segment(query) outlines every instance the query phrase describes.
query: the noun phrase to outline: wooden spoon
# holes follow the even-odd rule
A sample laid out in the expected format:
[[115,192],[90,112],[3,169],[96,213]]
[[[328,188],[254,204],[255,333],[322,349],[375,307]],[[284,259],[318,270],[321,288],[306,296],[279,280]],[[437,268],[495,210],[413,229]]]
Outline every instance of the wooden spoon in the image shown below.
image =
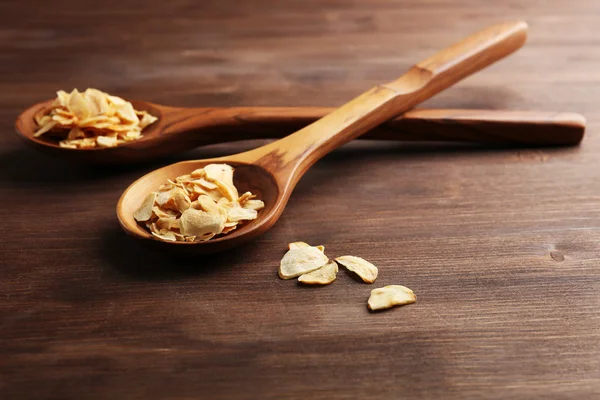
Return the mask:
[[[284,137],[316,121],[335,109],[324,107],[242,107],[220,108],[177,108],[139,101],[132,101],[136,109],[148,111],[160,119],[144,131],[142,139],[107,148],[73,149],[60,147],[57,141],[50,138],[33,136],[36,126],[33,116],[48,110],[54,99],[29,107],[17,118],[16,127],[20,137],[28,144],[39,150],[64,159],[85,163],[120,164],[139,162],[162,157],[204,145],[240,140]],[[529,111],[470,110],[448,109],[414,109],[374,129],[359,138],[379,140],[472,142],[492,144],[510,144],[544,146],[575,145],[582,140],[585,128],[585,118],[579,114]]]
[[[522,46],[526,38],[527,24],[523,22],[512,22],[492,26],[415,65],[405,74],[393,82],[377,86],[306,127],[282,139],[243,153],[212,159],[180,162],[152,171],[136,181],[125,190],[117,204],[117,215],[122,228],[130,235],[166,249],[191,250],[204,253],[220,251],[234,247],[267,231],[280,217],[296,184],[306,171],[318,160],[331,151],[432,96],[471,74],[513,52]],[[227,163],[235,168],[235,184],[241,193],[251,191],[264,201],[265,206],[256,219],[229,234],[203,242],[168,242],[154,239],[146,229],[136,223],[133,215],[149,192],[156,191],[161,184],[211,163]]]

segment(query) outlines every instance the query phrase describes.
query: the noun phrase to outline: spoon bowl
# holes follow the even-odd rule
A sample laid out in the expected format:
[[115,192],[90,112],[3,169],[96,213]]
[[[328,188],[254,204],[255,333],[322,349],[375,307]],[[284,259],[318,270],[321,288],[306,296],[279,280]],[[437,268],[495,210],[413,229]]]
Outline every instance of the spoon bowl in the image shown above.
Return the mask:
[[225,162],[219,158],[211,160],[184,161],[153,171],[134,182],[122,195],[118,205],[120,223],[125,232],[134,238],[151,240],[153,245],[170,248],[174,246],[183,246],[192,247],[196,250],[214,252],[236,245],[238,239],[241,243],[267,230],[276,221],[283,210],[282,202],[277,201],[280,197],[280,188],[272,174],[259,165],[237,162],[227,158],[227,163],[235,168],[234,183],[241,193],[249,191],[265,202],[265,208],[260,211],[260,218],[251,221],[247,221],[237,229],[224,236],[217,237],[210,240],[211,247],[198,246],[196,242],[167,242],[155,239],[146,228],[141,225],[134,219],[133,215],[143,200],[147,193],[154,191],[169,179],[175,178],[212,163]]
[[[243,153],[213,159],[181,162],[152,171],[132,184],[122,195],[117,206],[117,215],[122,227],[128,234],[141,239],[149,239],[171,249],[185,248],[204,253],[222,251],[236,246],[265,232],[277,221],[298,181],[313,164],[329,152],[416,105],[462,79],[520,48],[525,41],[527,26],[523,21],[492,26],[419,63],[398,79],[387,84],[377,86],[308,126],[282,139]],[[265,208],[259,212],[257,219],[224,236],[206,241],[189,243],[165,242],[153,237],[135,222],[133,214],[148,194],[170,179],[186,174],[210,163],[227,163],[235,168],[234,181],[240,191],[250,190],[265,202]],[[174,126],[167,123],[165,118],[166,129]]]
[[[112,147],[79,148],[75,149],[61,147],[56,139],[43,135],[37,138],[33,135],[38,129],[35,119],[35,115],[47,114],[52,107],[54,99],[34,104],[20,114],[15,123],[17,132],[22,140],[36,149],[50,155],[84,163],[100,164],[125,162],[137,162],[154,158],[164,154],[170,154],[185,148],[185,143],[171,140],[164,134],[172,120],[169,116],[175,108],[157,105],[149,102],[130,100],[135,110],[145,111],[158,118],[156,122],[145,128],[140,139]],[[195,111],[201,112],[199,108]]]

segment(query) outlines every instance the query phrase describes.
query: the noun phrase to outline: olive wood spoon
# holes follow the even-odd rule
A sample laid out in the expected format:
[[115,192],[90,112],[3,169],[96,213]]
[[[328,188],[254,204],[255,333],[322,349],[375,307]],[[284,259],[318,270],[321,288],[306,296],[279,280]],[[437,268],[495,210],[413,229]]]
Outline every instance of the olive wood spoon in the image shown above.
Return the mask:
[[[132,101],[136,109],[148,111],[160,119],[146,128],[141,139],[125,143],[115,147],[83,149],[61,148],[53,138],[32,136],[37,129],[33,116],[48,110],[54,100],[49,100],[26,109],[16,121],[17,132],[26,143],[43,152],[65,159],[81,163],[124,164],[152,160],[204,145],[251,139],[282,138],[316,121],[335,109],[326,107],[242,107],[220,108],[179,108],[138,101]],[[365,134],[360,139],[407,141],[473,142],[489,144],[546,146],[575,145],[583,139],[585,128],[585,119],[581,114],[529,111],[436,109],[413,109],[396,118],[377,127]]]
[[[117,216],[122,227],[127,234],[165,249],[209,253],[233,248],[267,231],[280,217],[297,182],[314,163],[329,152],[423,101],[473,73],[508,55],[521,47],[526,38],[527,26],[525,22],[513,22],[495,25],[473,35],[416,65],[397,80],[373,88],[308,126],[284,138],[247,152],[211,159],[179,162],[150,172],[133,183],[123,193],[117,205]],[[203,242],[168,242],[153,238],[149,232],[135,221],[133,215],[149,192],[155,191],[165,182],[212,163],[225,163],[235,167],[234,182],[240,193],[250,191],[265,203],[265,208],[259,212],[258,218],[243,225],[238,229],[226,235]]]

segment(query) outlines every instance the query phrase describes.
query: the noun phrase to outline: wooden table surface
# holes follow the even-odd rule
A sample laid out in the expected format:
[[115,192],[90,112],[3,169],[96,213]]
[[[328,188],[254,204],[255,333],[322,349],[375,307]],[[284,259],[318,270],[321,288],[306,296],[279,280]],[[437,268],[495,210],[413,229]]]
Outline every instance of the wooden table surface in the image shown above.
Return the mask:
[[[183,0],[134,2],[20,1],[0,2],[0,219],[2,223],[0,247],[0,397],[4,399],[229,399],[448,398],[527,399],[598,398],[600,394],[600,181],[597,168],[600,161],[600,3],[596,0],[499,1],[453,0],[394,1],[390,0],[200,1]],[[551,149],[495,149],[446,145],[352,142],[317,163],[301,181],[280,221],[266,234],[243,248],[222,255],[175,260],[143,249],[123,235],[114,214],[120,193],[135,179],[153,169],[176,160],[228,154],[255,147],[265,141],[250,141],[202,148],[150,164],[113,168],[86,167],[47,157],[24,146],[14,134],[14,118],[28,105],[52,97],[57,89],[96,87],[120,96],[179,106],[300,105],[337,106],[376,84],[395,79],[413,63],[483,27],[505,19],[526,19],[530,25],[529,42],[516,54],[427,101],[427,107],[562,111],[582,112],[589,122],[586,137],[580,147]],[[380,275],[375,285],[362,284],[343,272],[331,286],[308,288],[276,278],[276,268],[288,242],[296,240],[325,245],[329,256],[349,254],[365,257],[379,267]],[[418,303],[376,314],[367,312],[366,303],[371,288],[400,283],[416,291]]]

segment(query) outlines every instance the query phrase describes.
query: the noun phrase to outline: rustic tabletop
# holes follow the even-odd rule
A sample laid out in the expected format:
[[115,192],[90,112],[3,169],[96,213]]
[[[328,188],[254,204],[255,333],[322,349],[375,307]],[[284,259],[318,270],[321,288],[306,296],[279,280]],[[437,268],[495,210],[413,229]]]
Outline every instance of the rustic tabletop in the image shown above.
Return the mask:
[[[107,1],[99,3],[7,0],[0,3],[0,219],[1,357],[0,398],[22,398],[325,399],[350,398],[590,398],[600,395],[600,181],[597,177],[600,158],[600,72],[600,4],[597,0],[499,1],[287,1]],[[86,167],[52,158],[25,147],[14,133],[14,119],[26,106],[53,97],[55,90],[95,87],[120,96],[179,106],[337,106],[376,84],[395,79],[417,61],[492,23],[523,18],[531,25],[528,42],[522,50],[429,100],[426,107],[562,111],[582,112],[589,124],[581,147],[536,149],[370,142],[352,142],[319,161],[301,181],[280,221],[264,236],[242,248],[222,255],[177,259],[147,251],[125,236],[116,220],[115,207],[120,194],[132,181],[151,170],[177,160],[209,157],[242,151],[264,143],[258,140],[209,146],[148,164],[120,167]],[[364,257],[380,267],[377,285],[402,284],[414,289],[419,300],[414,304],[380,313],[369,313],[365,302],[373,285],[362,284],[343,272],[331,286],[310,288],[277,279],[276,268],[288,242],[296,240],[325,245],[329,256],[348,254]]]

